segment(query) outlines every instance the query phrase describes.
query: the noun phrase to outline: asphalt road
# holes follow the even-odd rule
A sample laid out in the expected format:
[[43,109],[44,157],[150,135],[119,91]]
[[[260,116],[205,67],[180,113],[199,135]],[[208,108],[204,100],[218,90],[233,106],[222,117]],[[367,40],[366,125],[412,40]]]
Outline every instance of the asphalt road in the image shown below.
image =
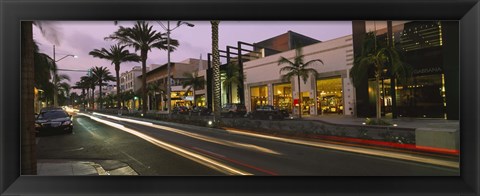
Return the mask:
[[125,162],[141,175],[275,175],[303,176],[307,175],[322,176],[458,176],[460,170],[414,162],[322,148],[289,143],[235,134],[226,131],[190,126],[167,126],[149,123],[145,123],[108,118],[104,116],[88,114],[89,116],[78,115],[74,117],[74,134],[68,135],[59,135],[40,137],[38,144],[38,159],[45,159],[117,160]]

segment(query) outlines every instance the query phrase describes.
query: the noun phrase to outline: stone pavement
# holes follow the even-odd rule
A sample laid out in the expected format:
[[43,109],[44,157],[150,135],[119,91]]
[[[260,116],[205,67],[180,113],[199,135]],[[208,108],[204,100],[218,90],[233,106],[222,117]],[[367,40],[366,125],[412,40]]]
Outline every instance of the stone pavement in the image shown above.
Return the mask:
[[138,175],[133,169],[126,164],[122,162],[110,160],[96,161],[80,161],[76,160],[48,159],[41,159],[37,161],[37,175],[48,176],[58,176],[81,175]]

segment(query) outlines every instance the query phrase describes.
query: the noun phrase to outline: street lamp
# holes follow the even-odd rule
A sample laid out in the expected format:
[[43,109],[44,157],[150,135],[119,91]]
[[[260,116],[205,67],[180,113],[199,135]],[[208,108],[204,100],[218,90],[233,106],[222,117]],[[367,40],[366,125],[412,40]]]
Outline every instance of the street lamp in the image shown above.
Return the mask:
[[157,21],[158,24],[166,31],[167,31],[167,54],[168,59],[167,68],[167,109],[169,117],[171,116],[171,81],[170,77],[171,73],[170,50],[170,33],[177,28],[184,24],[190,27],[194,27],[194,24],[182,21],[178,21],[176,28],[170,29],[170,21],[167,21],[167,27],[165,27],[162,23]]
[[[53,97],[54,99],[54,107],[58,107],[58,95],[56,81],[57,83],[55,73],[53,73],[53,77],[52,81],[54,85],[53,91],[54,95]],[[57,60],[56,59],[55,45],[53,45],[53,59],[54,63],[58,62],[68,57],[78,58],[78,56],[72,54],[68,54]]]

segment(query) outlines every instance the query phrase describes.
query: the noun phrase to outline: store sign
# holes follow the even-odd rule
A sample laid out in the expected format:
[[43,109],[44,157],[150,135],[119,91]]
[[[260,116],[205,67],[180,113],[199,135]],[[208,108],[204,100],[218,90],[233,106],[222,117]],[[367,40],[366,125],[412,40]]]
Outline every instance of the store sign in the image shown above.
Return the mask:
[[294,106],[299,106],[299,99],[294,99]]
[[193,101],[194,99],[194,97],[192,96],[185,96],[184,95],[183,100],[189,101]]

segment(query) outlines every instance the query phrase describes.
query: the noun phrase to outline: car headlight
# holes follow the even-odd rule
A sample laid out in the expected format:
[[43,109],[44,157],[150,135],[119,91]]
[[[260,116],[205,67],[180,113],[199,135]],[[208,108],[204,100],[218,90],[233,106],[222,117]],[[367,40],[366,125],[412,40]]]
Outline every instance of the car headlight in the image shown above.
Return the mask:
[[73,122],[72,121],[68,121],[70,120],[63,122],[62,125],[69,125]]

